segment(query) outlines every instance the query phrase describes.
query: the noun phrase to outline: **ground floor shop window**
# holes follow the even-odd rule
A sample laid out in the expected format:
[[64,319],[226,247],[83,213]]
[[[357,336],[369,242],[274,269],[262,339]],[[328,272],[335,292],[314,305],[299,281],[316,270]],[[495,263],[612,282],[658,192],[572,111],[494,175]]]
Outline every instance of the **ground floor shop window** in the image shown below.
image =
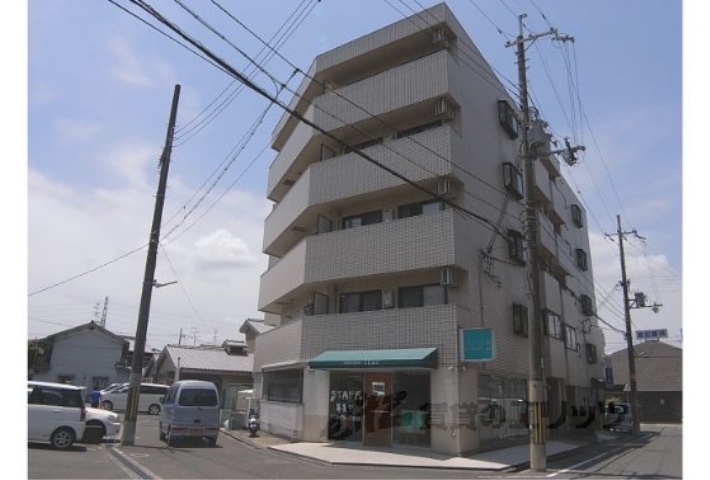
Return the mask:
[[[375,435],[381,440],[386,440],[386,446],[391,444],[429,447],[431,441],[430,428],[430,373],[404,372],[382,373],[366,390],[365,379],[373,380],[375,374],[367,374],[360,372],[330,372],[328,439],[339,440],[361,441],[368,444],[367,435]],[[369,419],[369,428],[365,423]]]
[[478,374],[478,388],[479,394],[478,398],[476,427],[479,428],[481,440],[497,440],[517,436],[523,436],[528,434],[527,425],[527,379]]
[[264,399],[268,401],[273,401],[293,403],[302,403],[303,370],[279,370],[281,371],[265,372],[263,377],[264,389]]
[[429,373],[411,372],[396,372],[394,376],[393,413],[394,443],[399,445],[430,446],[431,437],[430,412],[430,377]]
[[359,373],[337,372],[332,372],[330,380],[329,405],[328,438],[336,440],[362,440],[363,402],[363,374]]

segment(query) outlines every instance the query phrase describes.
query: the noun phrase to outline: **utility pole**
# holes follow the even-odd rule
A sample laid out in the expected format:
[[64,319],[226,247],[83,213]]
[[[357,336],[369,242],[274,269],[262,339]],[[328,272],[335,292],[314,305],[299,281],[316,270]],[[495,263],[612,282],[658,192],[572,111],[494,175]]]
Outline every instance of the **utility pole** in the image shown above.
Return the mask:
[[[631,319],[631,308],[646,308],[644,293],[637,293],[634,300],[629,299],[629,289],[630,283],[627,279],[623,241],[625,235],[632,234],[641,239],[635,229],[629,232],[624,232],[622,229],[620,215],[617,215],[617,230],[616,234],[618,237],[620,253],[622,278],[621,282],[624,300],[624,313],[625,319],[627,352],[629,375],[629,402],[631,406],[632,424],[632,434],[637,436],[640,432],[640,415],[637,398],[637,388],[635,358],[635,352],[633,346],[632,328]],[[651,307],[655,313],[661,305],[654,303]]]
[[122,445],[134,445],[140,386],[142,378],[143,362],[149,317],[152,292],[155,282],[154,278],[162,217],[172,146],[173,142],[180,88],[179,84],[175,86],[165,143],[159,164],[160,170],[160,175],[151,230],[140,304],[138,321],[135,338],[135,343],[130,376],[126,411],[122,431]]
[[571,37],[560,38],[554,28],[540,34],[534,34],[524,37],[524,26],[523,19],[528,16],[523,14],[519,16],[519,34],[514,42],[506,42],[506,47],[517,45],[520,104],[523,116],[522,137],[522,151],[524,165],[525,191],[526,237],[529,255],[527,263],[531,290],[531,306],[528,315],[529,353],[528,406],[530,429],[530,439],[529,450],[531,471],[546,472],[546,429],[545,388],[543,366],[540,279],[540,271],[538,261],[538,247],[540,239],[536,202],[534,197],[535,179],[534,161],[537,156],[536,147],[530,145],[529,130],[531,123],[526,71],[525,43],[547,35],[554,35],[559,40],[571,39]]

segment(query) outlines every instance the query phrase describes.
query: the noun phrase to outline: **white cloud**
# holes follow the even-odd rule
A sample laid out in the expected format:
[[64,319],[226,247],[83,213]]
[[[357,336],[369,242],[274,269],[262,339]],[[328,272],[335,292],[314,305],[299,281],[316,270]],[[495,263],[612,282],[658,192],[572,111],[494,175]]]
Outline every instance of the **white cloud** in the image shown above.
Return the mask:
[[89,140],[102,129],[98,124],[85,120],[80,120],[64,118],[57,118],[54,123],[54,128],[62,139],[63,140],[74,142],[84,142]]
[[249,247],[245,241],[224,229],[220,229],[206,236],[202,237],[195,242],[196,251],[198,258],[198,264],[202,267],[210,269],[218,268],[219,269],[249,266],[256,264],[258,260],[256,256],[250,252]]
[[146,71],[145,67],[131,49],[127,40],[122,37],[114,37],[110,42],[110,53],[113,58],[113,65],[112,74],[120,81],[127,84],[140,87],[151,87],[153,84],[151,77]]

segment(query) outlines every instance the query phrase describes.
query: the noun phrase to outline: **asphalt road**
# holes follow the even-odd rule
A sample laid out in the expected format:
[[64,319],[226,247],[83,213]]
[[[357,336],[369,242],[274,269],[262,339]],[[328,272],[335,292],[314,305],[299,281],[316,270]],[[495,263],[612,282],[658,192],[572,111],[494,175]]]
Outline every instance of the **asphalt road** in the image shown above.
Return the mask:
[[28,449],[28,479],[117,479],[140,478],[199,479],[287,478],[291,479],[390,478],[522,478],[628,478],[671,479],[682,478],[682,427],[645,427],[642,439],[622,438],[614,442],[595,445],[569,455],[549,461],[547,472],[539,473],[523,470],[515,472],[502,472],[381,467],[361,467],[330,465],[254,446],[221,434],[216,448],[204,443],[179,445],[171,448],[158,439],[157,417],[141,415],[137,424],[135,446],[123,446],[118,444],[78,445],[70,451],[60,452],[44,446],[30,445]]

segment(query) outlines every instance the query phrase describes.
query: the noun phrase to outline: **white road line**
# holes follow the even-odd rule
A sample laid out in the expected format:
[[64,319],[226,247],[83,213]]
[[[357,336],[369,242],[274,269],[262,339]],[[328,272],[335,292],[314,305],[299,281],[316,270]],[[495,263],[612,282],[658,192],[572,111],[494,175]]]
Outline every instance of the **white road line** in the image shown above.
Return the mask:
[[621,450],[626,447],[619,447],[596,456],[591,458],[572,466],[554,473],[547,475],[547,478],[551,478],[564,473],[577,469],[577,468],[597,460],[601,458],[609,455],[619,450]]

